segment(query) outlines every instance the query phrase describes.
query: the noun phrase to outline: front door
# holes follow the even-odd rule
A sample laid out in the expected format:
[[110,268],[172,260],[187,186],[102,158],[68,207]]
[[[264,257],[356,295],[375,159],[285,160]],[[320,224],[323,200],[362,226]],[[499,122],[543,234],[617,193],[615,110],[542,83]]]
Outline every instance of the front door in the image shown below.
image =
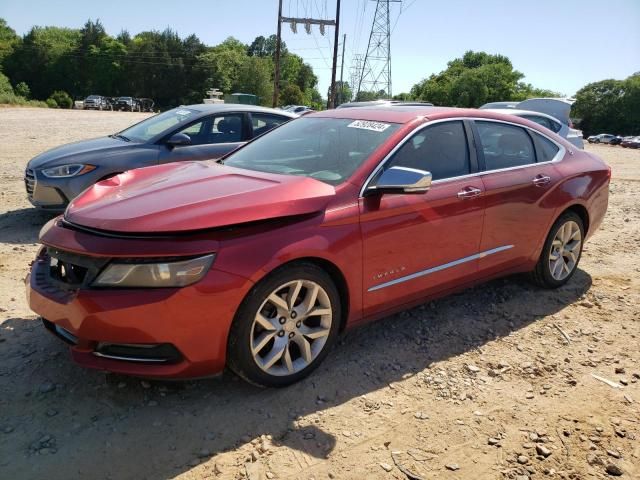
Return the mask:
[[245,115],[240,113],[227,113],[207,117],[174,132],[169,136],[182,132],[191,138],[191,143],[187,145],[173,146],[164,145],[159,156],[159,164],[179,161],[217,159],[234,150],[248,139],[248,133],[244,121]]
[[469,130],[463,121],[448,121],[429,125],[415,133],[394,153],[384,167],[401,166],[425,170],[432,173],[433,181],[431,189],[425,194],[401,194],[364,197],[360,201],[364,264],[363,277],[365,315],[386,310],[450,287],[476,274],[483,220],[483,186],[479,177],[471,175],[478,170],[474,151],[469,149],[467,138]]

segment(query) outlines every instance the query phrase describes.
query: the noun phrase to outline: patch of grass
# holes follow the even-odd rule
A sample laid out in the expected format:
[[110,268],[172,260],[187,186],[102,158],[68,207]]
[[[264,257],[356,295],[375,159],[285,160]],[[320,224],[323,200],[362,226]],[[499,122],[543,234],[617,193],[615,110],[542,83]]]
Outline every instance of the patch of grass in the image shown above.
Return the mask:
[[47,103],[43,101],[33,100],[29,100],[21,96],[17,95],[13,93],[2,93],[0,96],[0,105],[20,106],[48,108]]

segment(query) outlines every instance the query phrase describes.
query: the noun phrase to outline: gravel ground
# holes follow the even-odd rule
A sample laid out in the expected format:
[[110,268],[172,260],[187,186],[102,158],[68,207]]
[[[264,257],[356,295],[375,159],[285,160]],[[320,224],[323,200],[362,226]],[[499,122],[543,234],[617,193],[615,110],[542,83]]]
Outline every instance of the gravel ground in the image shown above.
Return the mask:
[[39,151],[67,142],[113,132],[146,116],[133,113],[66,111],[39,109],[0,109],[0,308],[0,478],[193,479],[365,479],[561,479],[640,478],[640,152],[605,146],[587,146],[614,167],[609,211],[603,225],[587,245],[577,274],[567,286],[555,291],[538,290],[520,276],[499,280],[419,307],[346,333],[317,372],[303,382],[283,390],[258,390],[227,374],[218,379],[187,382],[152,382],[82,369],[73,364],[65,346],[45,331],[26,305],[23,281],[37,248],[37,231],[49,217],[32,209],[26,200],[22,178],[26,162]]

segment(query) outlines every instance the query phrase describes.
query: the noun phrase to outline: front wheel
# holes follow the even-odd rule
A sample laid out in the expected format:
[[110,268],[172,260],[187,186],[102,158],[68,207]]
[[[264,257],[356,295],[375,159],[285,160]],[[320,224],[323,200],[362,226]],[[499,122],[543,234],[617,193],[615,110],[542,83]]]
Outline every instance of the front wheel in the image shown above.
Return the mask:
[[326,356],[338,333],[341,316],[340,298],[337,289],[330,276],[318,266],[308,263],[300,263],[277,271],[256,285],[247,296],[238,310],[229,335],[228,348],[228,366],[236,373],[253,384],[268,387],[284,387],[309,375]]
[[576,270],[581,256],[584,238],[584,225],[581,218],[575,212],[565,212],[553,225],[546,240],[538,262],[531,275],[534,282],[543,288],[557,288],[567,283],[574,274]]

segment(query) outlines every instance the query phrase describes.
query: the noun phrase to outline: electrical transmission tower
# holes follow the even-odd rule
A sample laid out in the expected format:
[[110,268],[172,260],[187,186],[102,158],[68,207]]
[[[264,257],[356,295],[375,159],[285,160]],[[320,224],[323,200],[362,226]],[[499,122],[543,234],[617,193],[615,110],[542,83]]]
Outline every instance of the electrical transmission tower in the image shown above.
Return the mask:
[[375,0],[377,3],[368,45],[367,52],[362,63],[362,67],[358,83],[356,96],[362,91],[372,92],[377,93],[383,89],[387,98],[392,98],[391,66],[390,33],[390,3],[400,3],[402,0]]
[[362,54],[354,54],[352,58],[352,64],[350,70],[350,86],[354,94],[356,93],[355,90],[358,86],[360,79],[362,75],[362,69],[364,57]]

